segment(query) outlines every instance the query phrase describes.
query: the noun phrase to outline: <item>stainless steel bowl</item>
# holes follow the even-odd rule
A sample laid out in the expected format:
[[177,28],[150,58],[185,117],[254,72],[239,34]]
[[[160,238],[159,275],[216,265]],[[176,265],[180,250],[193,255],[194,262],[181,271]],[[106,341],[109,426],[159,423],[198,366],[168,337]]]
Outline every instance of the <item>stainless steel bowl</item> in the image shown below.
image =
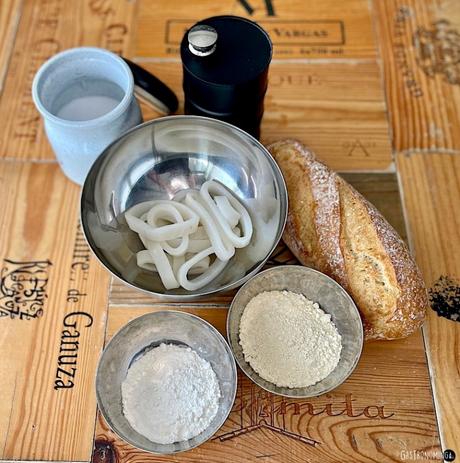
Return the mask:
[[[187,313],[174,311],[160,311],[146,314],[131,321],[115,334],[106,347],[99,362],[96,379],[96,394],[99,408],[106,421],[113,431],[126,441],[139,448],[153,453],[168,454],[185,451],[200,445],[211,437],[222,425],[228,417],[235,399],[237,383],[236,365],[231,351],[225,340],[215,328],[201,318]],[[192,439],[167,445],[154,443],[133,429],[123,414],[122,406],[121,385],[132,362],[148,349],[158,346],[163,342],[189,346],[210,363],[218,379],[221,395],[217,414],[207,429]]]
[[[258,271],[268,258],[281,237],[286,220],[287,208],[287,192],[281,172],[268,151],[255,139],[243,131],[229,124],[212,119],[195,116],[171,116],[148,122],[131,130],[109,146],[94,163],[84,183],[81,200],[81,220],[84,233],[91,248],[100,261],[111,273],[130,285],[155,295],[178,300],[192,299],[239,286]],[[171,199],[182,190],[197,189],[208,179],[217,179],[236,194],[249,210],[253,221],[254,233],[250,246],[238,250],[221,275],[208,285],[195,292],[178,289],[166,291],[157,275],[139,268],[136,263],[136,252],[143,248],[138,236],[127,227],[124,215],[125,210],[140,202],[156,199]]]
[[[237,362],[240,367],[249,378],[261,387],[275,394],[289,397],[306,398],[323,394],[335,388],[345,381],[355,368],[361,355],[363,340],[363,328],[359,313],[352,299],[340,285],[326,275],[310,268],[298,266],[280,266],[263,271],[247,282],[238,292],[232,302],[227,318],[227,336]],[[251,299],[262,291],[286,290],[302,294],[310,300],[319,303],[321,309],[327,313],[331,314],[332,320],[342,338],[342,350],[339,362],[335,369],[323,380],[311,386],[302,388],[295,388],[279,387],[274,384],[263,379],[245,360],[241,345],[239,343],[239,329],[241,317],[246,306]]]

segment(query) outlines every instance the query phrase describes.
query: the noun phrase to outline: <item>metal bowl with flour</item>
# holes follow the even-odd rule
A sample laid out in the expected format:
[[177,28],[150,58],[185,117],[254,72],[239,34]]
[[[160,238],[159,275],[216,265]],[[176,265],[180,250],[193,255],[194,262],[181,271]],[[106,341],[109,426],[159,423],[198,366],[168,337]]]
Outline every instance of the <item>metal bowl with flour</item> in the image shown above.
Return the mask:
[[[150,121],[131,130],[105,149],[93,165],[86,179],[81,195],[81,219],[83,231],[92,250],[106,268],[114,275],[129,285],[160,297],[178,301],[191,300],[239,286],[260,270],[276,246],[283,232],[287,214],[287,191],[281,171],[267,150],[255,139],[240,129],[224,122],[197,116],[171,116]],[[136,253],[144,248],[136,233],[129,228],[123,213],[132,206],[145,201],[161,199],[172,199],[182,192],[192,189],[198,190],[204,182],[212,179],[217,180],[233,193],[246,208],[251,216],[254,231],[249,246],[237,250],[224,269],[216,278],[204,287],[194,291],[188,291],[182,288],[165,290],[158,274],[139,268],[136,261]]]
[[[169,310],[148,313],[129,322],[115,334],[106,347],[99,362],[96,380],[96,394],[99,408],[110,428],[124,440],[139,448],[153,453],[168,454],[189,450],[207,441],[222,425],[228,417],[235,399],[237,383],[237,374],[235,362],[231,350],[222,335],[211,325],[199,317],[183,312]],[[122,384],[132,363],[148,350],[158,346],[163,343],[189,347],[210,364],[216,375],[221,395],[219,401],[217,413],[207,428],[194,438],[170,444],[161,444],[153,442],[135,430],[124,415],[122,403]],[[151,400],[151,397],[139,397],[139,400]]]
[[[335,388],[345,381],[355,368],[360,357],[363,343],[363,329],[359,312],[352,299],[342,287],[327,275],[310,268],[299,266],[290,265],[276,267],[263,271],[247,282],[238,292],[232,302],[227,318],[227,333],[228,339],[238,365],[249,378],[264,389],[278,395],[297,398],[305,398],[317,396],[325,393]],[[265,291],[283,291],[285,290],[304,295],[308,299],[318,303],[322,310],[331,315],[331,319],[342,339],[342,348],[338,364],[329,375],[317,383],[307,387],[290,388],[277,386],[261,377],[245,359],[239,336],[241,318],[246,306],[252,298]]]

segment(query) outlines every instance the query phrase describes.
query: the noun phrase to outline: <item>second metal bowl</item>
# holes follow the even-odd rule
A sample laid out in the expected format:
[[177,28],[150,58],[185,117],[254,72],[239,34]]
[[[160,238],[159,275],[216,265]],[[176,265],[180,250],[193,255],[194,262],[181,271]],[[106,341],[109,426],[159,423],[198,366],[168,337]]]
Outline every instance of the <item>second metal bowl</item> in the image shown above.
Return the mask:
[[[287,216],[287,190],[280,170],[268,151],[255,139],[243,131],[229,124],[217,120],[195,116],[172,116],[151,121],[132,129],[108,147],[94,163],[87,177],[82,191],[81,204],[81,218],[83,231],[92,250],[110,272],[128,284],[155,295],[178,300],[188,300],[237,287],[256,273],[264,264],[281,238]],[[125,221],[124,212],[133,205],[145,201],[157,199],[171,199],[182,190],[198,189],[206,180],[217,179],[236,195],[246,206],[252,218],[254,231],[250,246],[238,250],[220,276],[205,287],[193,292],[182,289],[165,290],[158,275],[139,268],[136,262],[136,252],[143,248],[137,234],[131,231]]]
[[[227,336],[237,362],[240,367],[249,378],[261,387],[275,394],[290,397],[305,398],[317,396],[335,388],[345,381],[355,368],[360,357],[363,343],[363,329],[361,319],[357,308],[351,298],[341,286],[328,276],[310,268],[299,266],[280,266],[263,271],[249,281],[239,290],[232,303],[227,318]],[[326,378],[311,386],[300,388],[279,387],[261,377],[245,360],[242,348],[239,342],[239,330],[241,317],[246,306],[253,297],[263,291],[280,291],[285,290],[304,295],[308,299],[319,304],[320,308],[325,312],[331,315],[332,320],[342,338],[342,350],[338,365]]]
[[[139,448],[153,453],[168,454],[189,450],[205,442],[222,426],[229,414],[235,399],[237,384],[236,366],[230,349],[222,335],[211,325],[199,317],[183,312],[169,310],[149,313],[130,321],[116,333],[105,348],[98,365],[96,380],[96,396],[101,413],[112,430],[123,439]],[[171,444],[159,444],[151,441],[136,431],[130,424],[123,413],[121,385],[132,362],[149,349],[157,346],[162,343],[185,345],[191,348],[210,363],[217,377],[221,394],[218,411],[208,428],[192,439]],[[138,400],[149,400],[149,397],[143,397]]]

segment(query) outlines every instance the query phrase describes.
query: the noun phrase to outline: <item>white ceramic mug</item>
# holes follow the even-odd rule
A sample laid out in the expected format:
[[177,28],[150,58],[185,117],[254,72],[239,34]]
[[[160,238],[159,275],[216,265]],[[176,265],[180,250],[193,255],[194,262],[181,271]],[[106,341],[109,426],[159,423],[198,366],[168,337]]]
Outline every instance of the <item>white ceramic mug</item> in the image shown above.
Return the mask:
[[91,166],[100,153],[113,141],[126,131],[142,122],[142,117],[139,105],[134,95],[135,84],[132,72],[140,71],[144,73],[140,79],[144,85],[144,90],[151,91],[152,82],[144,82],[150,78],[154,80],[154,86],[164,86],[160,90],[168,89],[153,76],[132,63],[107,50],[91,47],[82,47],[66,50],[56,55],[42,65],[34,79],[32,89],[34,103],[44,119],[46,134],[61,167],[66,176],[78,184],[82,184]]

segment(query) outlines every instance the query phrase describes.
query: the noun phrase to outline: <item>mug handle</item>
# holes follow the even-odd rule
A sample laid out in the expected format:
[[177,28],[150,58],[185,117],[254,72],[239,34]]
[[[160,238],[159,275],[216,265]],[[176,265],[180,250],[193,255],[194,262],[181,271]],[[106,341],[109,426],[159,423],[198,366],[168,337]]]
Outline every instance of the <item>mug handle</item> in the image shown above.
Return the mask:
[[171,114],[176,112],[178,108],[178,100],[174,92],[165,84],[152,74],[140,66],[126,58],[123,57],[123,59],[129,67],[134,77],[135,93],[138,97],[154,107],[158,111],[164,114]]

